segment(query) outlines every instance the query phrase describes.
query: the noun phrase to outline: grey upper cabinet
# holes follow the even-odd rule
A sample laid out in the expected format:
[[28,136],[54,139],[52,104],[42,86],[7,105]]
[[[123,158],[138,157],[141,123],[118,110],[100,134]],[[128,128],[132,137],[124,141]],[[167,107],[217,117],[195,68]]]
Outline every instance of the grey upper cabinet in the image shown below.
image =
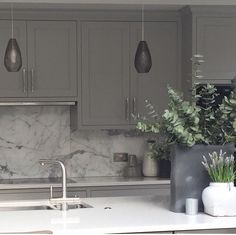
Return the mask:
[[197,7],[186,7],[181,10],[182,24],[182,86],[184,89],[185,96],[189,98],[189,90],[193,83],[191,75],[192,73],[192,63],[190,60],[194,54],[203,54],[205,62],[199,67],[202,72],[203,78],[196,80],[201,83],[224,84],[231,83],[231,79],[236,75],[236,68],[235,64],[236,58],[236,14],[235,10],[230,7],[205,6],[204,8],[195,6]]
[[144,115],[149,111],[145,108],[145,100],[149,100],[154,106],[157,112],[161,115],[168,103],[167,84],[174,88],[178,88],[179,62],[179,49],[178,26],[177,22],[169,22],[145,22],[145,40],[147,41],[152,58],[152,67],[149,73],[145,74],[138,74],[133,66],[135,54],[139,40],[141,39],[141,27],[140,23],[131,23],[131,39],[132,51],[130,59],[131,69],[131,103],[132,111],[136,116],[137,114]]
[[76,23],[68,21],[31,21],[27,22],[28,60],[28,65],[29,87],[28,91],[30,96],[41,97],[58,97],[66,96],[64,97],[76,96],[77,92],[76,85],[76,65],[77,67],[76,58]]
[[218,16],[220,17],[197,17],[197,53],[204,55],[205,62],[202,66],[202,69],[204,77],[203,80],[206,80],[218,83],[219,82],[226,83],[230,81],[236,74],[236,68],[235,64],[236,58],[236,16],[227,18]]
[[[0,53],[1,57],[0,58],[0,97],[22,97],[26,96],[26,92],[27,84],[26,78],[23,74],[22,68],[19,72],[11,72],[11,73],[7,71],[4,65],[4,56],[8,41],[11,37],[11,21],[3,20],[1,21],[0,22]],[[20,48],[23,62],[22,67],[23,68],[25,69],[27,65],[26,48],[26,23],[23,21],[17,21],[15,22],[14,23],[14,37],[16,38]]]
[[84,22],[82,25],[82,88],[81,92],[82,106],[82,125],[93,126],[116,126],[128,124],[129,120],[129,48],[129,23],[113,22]]
[[0,52],[2,56],[0,59],[0,98],[5,101],[9,99],[11,101],[21,101],[19,98],[23,100],[36,100],[39,98],[45,98],[44,101],[51,98],[68,98],[72,97],[75,99],[77,95],[77,62],[76,21],[14,21],[14,35],[18,41],[22,56],[23,64],[19,72],[7,72],[4,66],[4,56],[7,43],[11,35],[11,21],[0,20],[0,38],[1,42],[0,47]]
[[[179,70],[179,38],[178,23],[175,21],[169,21],[163,22],[145,22],[145,36],[151,52],[153,63],[151,70],[148,74],[138,74],[135,69],[134,64],[134,58],[138,43],[141,38],[141,23],[133,22],[82,22],[82,61],[81,94],[82,105],[78,111],[79,121],[79,128],[127,128],[134,127],[134,120],[131,114],[145,114],[145,99],[150,100],[161,113],[167,106],[168,101],[167,92],[167,83],[175,88],[178,86]],[[73,117],[71,122],[75,123]]]

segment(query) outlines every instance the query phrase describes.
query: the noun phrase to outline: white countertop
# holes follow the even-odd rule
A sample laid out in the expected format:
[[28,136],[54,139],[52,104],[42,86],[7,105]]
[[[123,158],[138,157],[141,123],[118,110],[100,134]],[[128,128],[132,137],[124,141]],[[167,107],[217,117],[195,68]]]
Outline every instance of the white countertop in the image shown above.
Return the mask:
[[[82,178],[72,178],[68,179],[68,186],[71,187],[89,187],[114,186],[118,186],[145,185],[151,185],[170,184],[170,180],[168,179],[161,178],[155,177],[135,177],[131,178],[127,177],[86,177]],[[51,184],[55,187],[61,187],[60,179],[55,179],[51,180],[46,178],[36,179],[32,178],[28,178],[26,179],[22,179],[0,180],[0,189],[16,189],[39,188],[48,188]]]
[[[88,233],[92,234],[111,233],[145,232],[162,231],[192,230],[205,229],[236,228],[235,217],[214,217],[201,213],[194,216],[185,215],[184,213],[174,213],[168,210],[169,204],[168,197],[152,196],[146,196],[144,197],[131,197],[87,198],[82,201],[93,206],[93,208],[76,209],[67,211],[50,210],[26,211],[0,211],[0,233],[26,232],[33,231],[49,230],[56,234],[84,234]],[[104,207],[111,207],[111,210],[105,210]]]

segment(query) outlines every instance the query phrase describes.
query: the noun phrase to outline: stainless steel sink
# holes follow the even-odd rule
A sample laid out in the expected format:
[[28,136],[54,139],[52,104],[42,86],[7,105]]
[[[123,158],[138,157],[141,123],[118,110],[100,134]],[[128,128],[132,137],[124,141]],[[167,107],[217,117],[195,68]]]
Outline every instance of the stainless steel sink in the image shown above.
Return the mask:
[[[68,210],[73,209],[78,209],[89,208],[93,208],[92,206],[85,203],[80,203],[82,204],[68,204],[67,207]],[[61,210],[62,205],[57,205],[52,208],[51,209]]]
[[[0,211],[18,211],[35,210],[59,210],[61,209],[60,206],[51,206],[53,207],[46,205],[42,205],[38,206],[38,205],[36,206],[14,206],[4,207],[0,207]],[[83,204],[69,204],[68,207],[69,211],[71,209],[80,209],[87,208],[91,208],[93,207],[85,203],[81,203]]]

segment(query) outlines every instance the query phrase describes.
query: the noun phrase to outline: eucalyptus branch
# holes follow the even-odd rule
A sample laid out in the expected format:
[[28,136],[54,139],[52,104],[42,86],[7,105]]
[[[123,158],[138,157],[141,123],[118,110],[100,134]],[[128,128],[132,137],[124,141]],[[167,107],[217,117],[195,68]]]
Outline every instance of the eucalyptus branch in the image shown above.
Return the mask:
[[[199,87],[197,85],[197,79],[202,78],[200,66],[204,61],[202,55],[195,55],[192,59],[194,69],[192,77],[194,84],[193,86],[192,101],[185,101],[182,94],[177,92],[169,86],[166,88],[168,89],[169,103],[167,108],[162,115],[159,115],[150,101],[146,100],[145,105],[147,112],[146,116],[140,117],[142,116],[133,117],[138,120],[137,129],[146,132],[167,136],[167,143],[171,143],[173,142],[190,147],[196,144],[202,144],[221,145],[232,142],[236,143],[236,88],[229,97],[225,97],[220,105],[216,105],[216,98],[218,95],[214,86],[209,84]],[[197,96],[196,93],[196,89],[200,89]]]

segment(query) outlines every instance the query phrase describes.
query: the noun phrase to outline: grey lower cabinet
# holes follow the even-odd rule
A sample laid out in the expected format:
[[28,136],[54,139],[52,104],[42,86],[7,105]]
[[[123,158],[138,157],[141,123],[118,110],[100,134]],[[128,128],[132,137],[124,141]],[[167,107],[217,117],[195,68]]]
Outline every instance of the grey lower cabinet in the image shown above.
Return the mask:
[[226,229],[210,229],[194,230],[179,231],[175,231],[174,234],[234,234],[236,233],[236,229],[234,228],[230,228]]
[[168,84],[175,88],[178,86],[180,61],[180,42],[179,37],[180,33],[178,19],[170,21],[161,21],[145,22],[145,36],[151,51],[153,65],[149,74],[138,74],[134,67],[134,58],[138,43],[141,38],[141,22],[112,22],[102,21],[98,22],[92,21],[86,22],[82,22],[82,37],[81,48],[82,52],[81,81],[81,87],[79,87],[80,100],[82,101],[78,108],[78,112],[79,128],[118,128],[131,127],[134,122],[132,114],[141,114],[145,113],[144,108],[146,99],[150,100],[160,112],[167,106],[167,86]]
[[[91,197],[106,197],[125,196],[160,195],[164,195],[168,196],[170,192],[170,185],[133,185],[131,186],[110,186],[88,187],[68,187],[67,192],[67,197],[78,197],[82,198]],[[50,197],[50,192],[49,188],[32,188],[30,189],[4,189],[0,190],[0,200],[15,200],[45,199]],[[55,187],[53,189],[53,197],[60,197],[62,193],[61,188]]]
[[142,234],[150,234],[154,233],[155,234],[160,234],[158,233],[163,234],[234,234],[236,233],[236,229],[206,229],[208,230],[205,229],[201,230],[194,230],[178,231],[171,231],[155,232],[145,232],[147,233],[143,232]]
[[14,21],[14,35],[18,41],[22,56],[23,64],[21,69],[19,72],[11,73],[7,72],[4,66],[4,55],[6,46],[8,41],[11,36],[11,21],[0,20],[0,41],[1,39],[0,51],[2,56],[0,59],[0,98],[41,97],[47,98],[54,97],[77,97],[77,56],[76,27],[76,22],[72,21]]
[[150,186],[119,186],[113,187],[115,186],[109,187],[100,187],[94,188],[90,190],[90,196],[93,197],[107,197],[126,196],[138,196],[153,195],[164,196],[164,195],[168,196],[170,193],[170,186],[168,185],[154,185]]
[[[6,189],[0,190],[0,200],[23,200],[42,199],[48,199],[50,196],[50,189],[48,188],[33,188],[29,189]],[[87,190],[83,188],[68,188],[67,195],[69,197],[79,197],[84,198],[88,196]],[[60,197],[62,196],[62,192],[60,188],[53,188],[53,197]]]

